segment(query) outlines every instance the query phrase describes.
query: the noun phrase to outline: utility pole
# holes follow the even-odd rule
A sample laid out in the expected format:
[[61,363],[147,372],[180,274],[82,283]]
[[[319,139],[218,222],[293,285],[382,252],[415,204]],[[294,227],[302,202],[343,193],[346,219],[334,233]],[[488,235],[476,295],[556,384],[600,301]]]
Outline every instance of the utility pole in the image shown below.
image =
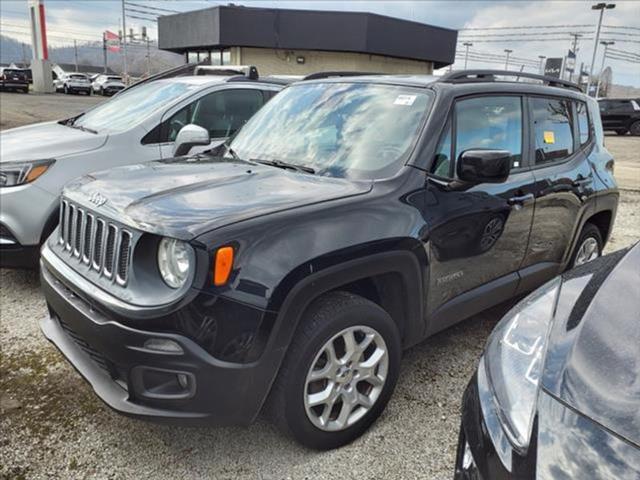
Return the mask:
[[126,30],[126,21],[125,4],[125,0],[121,0],[122,8],[122,18],[123,34],[122,38],[123,46],[123,76],[125,85],[129,85],[128,78],[127,53]]
[[466,71],[467,67],[468,57],[469,51],[469,47],[474,45],[473,44],[473,43],[468,42],[464,42],[463,44],[466,48],[465,53],[465,57],[464,68]]
[[509,60],[509,58],[510,54],[514,51],[511,49],[504,49],[505,54],[506,52],[505,70],[508,70]]
[[26,69],[27,65],[26,46],[24,42],[21,42],[22,54],[23,65]]
[[147,79],[150,75],[150,39],[147,37],[146,36],[147,52],[146,58],[147,62]]
[[[571,34],[569,35],[573,37],[572,47],[572,51],[575,56],[576,54],[576,58],[574,60],[576,64],[577,62],[577,50],[578,38],[582,37],[583,35],[579,33],[569,33]],[[569,73],[569,81],[572,81],[572,77],[575,70],[575,63],[574,65],[574,70]]]
[[102,38],[103,44],[103,58],[104,72],[106,75],[107,71],[107,49],[106,32],[103,32]]
[[75,68],[75,72],[78,72],[78,55],[77,46],[77,42],[74,38],[74,50]]
[[591,6],[592,10],[599,10],[600,12],[596,33],[594,41],[594,48],[590,67],[589,76],[587,82],[586,92],[588,96],[589,94],[590,86],[596,57],[599,40],[604,11],[606,9],[611,9],[615,8],[615,4],[599,3]]
[[596,90],[595,97],[597,100],[599,94],[601,83],[602,75],[604,71],[604,67],[607,54],[608,47],[616,43],[613,41],[601,41],[600,43],[604,46],[604,50],[602,59],[602,63],[599,76],[598,78]]
[[542,75],[544,75],[544,61],[546,58],[547,57],[543,55],[539,55],[538,57],[540,60],[540,65],[539,67],[541,76]]

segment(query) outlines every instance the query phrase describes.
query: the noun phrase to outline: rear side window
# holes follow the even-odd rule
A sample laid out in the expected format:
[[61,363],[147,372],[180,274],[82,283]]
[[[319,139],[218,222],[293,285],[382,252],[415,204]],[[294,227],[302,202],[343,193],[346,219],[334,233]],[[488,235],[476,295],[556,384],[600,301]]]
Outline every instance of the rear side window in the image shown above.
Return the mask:
[[570,101],[557,99],[534,97],[531,101],[534,121],[535,141],[535,165],[542,165],[560,162],[566,159],[572,154],[574,149],[573,124]]
[[590,135],[590,125],[589,118],[587,110],[587,105],[583,102],[576,102],[576,112],[577,116],[578,128],[580,139],[580,145],[584,145],[589,141]]

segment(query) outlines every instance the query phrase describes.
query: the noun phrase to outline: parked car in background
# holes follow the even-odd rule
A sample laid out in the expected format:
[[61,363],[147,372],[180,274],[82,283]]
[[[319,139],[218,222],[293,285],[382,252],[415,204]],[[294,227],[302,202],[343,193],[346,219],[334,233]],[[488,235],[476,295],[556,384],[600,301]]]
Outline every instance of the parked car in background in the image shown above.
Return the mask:
[[[187,423],[250,424],[263,409],[284,432],[307,446],[320,449],[334,448],[356,439],[379,417],[392,395],[398,375],[402,350],[484,309],[531,290],[566,269],[598,258],[611,232],[619,198],[612,172],[612,157],[605,148],[596,102],[584,95],[576,84],[519,72],[470,71],[441,76],[341,76],[334,72],[288,86],[264,107],[227,144],[207,153],[96,172],[70,183],[63,191],[59,226],[42,248],[41,276],[50,316],[41,322],[42,330],[91,384],[100,398],[117,411],[142,418]],[[208,132],[188,124],[192,144],[208,144]],[[498,80],[508,76],[536,80],[541,84]]]
[[640,243],[630,249],[617,252],[570,271],[548,283],[517,304],[502,320],[491,334],[477,371],[464,394],[462,420],[456,465],[455,480],[532,479],[547,480],[596,478],[600,479],[635,480],[640,478],[640,383],[638,377],[640,362],[640,297],[636,294],[640,280]]
[[104,74],[96,77],[93,81],[92,85],[93,93],[99,94],[104,96],[108,95],[112,95],[124,89],[125,85],[121,76],[109,75]]
[[211,139],[209,144],[194,146],[185,141],[181,152],[206,150],[220,144],[229,136],[235,133],[246,121],[287,83],[283,81],[266,79],[252,80],[239,75],[227,76],[176,77],[147,83],[132,88],[80,115],[56,122],[48,122],[2,131],[0,135],[0,203],[0,265],[36,267],[40,245],[58,223],[59,194],[64,184],[77,176],[93,171],[150,160],[168,158],[174,156],[174,143],[181,129],[189,124],[202,126]]
[[3,90],[19,91],[25,93],[29,93],[29,81],[28,76],[25,70],[5,67],[0,67],[0,89]]
[[620,99],[608,98],[598,100],[603,126],[605,130],[615,131],[618,135],[624,135],[630,132],[634,136],[640,135],[640,99]]
[[87,95],[91,95],[91,83],[88,76],[83,73],[70,73],[65,75],[61,82],[62,91],[66,94],[79,93],[83,93]]

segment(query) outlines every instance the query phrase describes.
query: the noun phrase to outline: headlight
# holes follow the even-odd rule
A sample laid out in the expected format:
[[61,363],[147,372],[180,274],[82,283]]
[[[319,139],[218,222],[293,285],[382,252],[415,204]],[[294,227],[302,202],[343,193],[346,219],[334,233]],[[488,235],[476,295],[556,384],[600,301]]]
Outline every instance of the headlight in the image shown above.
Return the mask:
[[191,269],[192,255],[191,247],[185,242],[176,239],[168,238],[164,238],[159,242],[158,251],[158,266],[164,282],[170,287],[176,289],[182,287],[185,283],[189,275]]
[[541,287],[520,302],[502,319],[489,338],[485,352],[485,359],[489,383],[494,394],[499,414],[509,440],[518,448],[523,449],[528,447],[534,417],[540,377],[544,360],[549,329],[554,313],[561,281],[558,277]]
[[32,182],[44,174],[55,161],[56,160],[38,160],[40,161],[22,162],[8,162],[0,164],[0,187],[7,187],[16,186]]

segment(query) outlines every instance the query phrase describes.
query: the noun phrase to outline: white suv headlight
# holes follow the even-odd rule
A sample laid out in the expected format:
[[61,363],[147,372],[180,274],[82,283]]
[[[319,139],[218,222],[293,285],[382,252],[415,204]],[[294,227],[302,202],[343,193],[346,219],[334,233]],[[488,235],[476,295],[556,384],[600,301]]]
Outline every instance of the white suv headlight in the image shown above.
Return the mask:
[[495,397],[499,415],[508,438],[517,448],[526,449],[529,443],[535,410],[540,378],[544,361],[549,329],[554,313],[562,279],[557,277],[535,291],[512,308],[496,327],[489,338],[484,356],[491,389]]
[[43,160],[19,162],[5,162],[0,165],[0,187],[9,187],[16,186],[32,182],[44,174],[55,161],[52,158],[47,160]]
[[170,287],[176,289],[182,287],[189,277],[193,257],[191,248],[187,243],[180,240],[169,238],[164,238],[159,242],[157,258],[159,270],[165,283]]

